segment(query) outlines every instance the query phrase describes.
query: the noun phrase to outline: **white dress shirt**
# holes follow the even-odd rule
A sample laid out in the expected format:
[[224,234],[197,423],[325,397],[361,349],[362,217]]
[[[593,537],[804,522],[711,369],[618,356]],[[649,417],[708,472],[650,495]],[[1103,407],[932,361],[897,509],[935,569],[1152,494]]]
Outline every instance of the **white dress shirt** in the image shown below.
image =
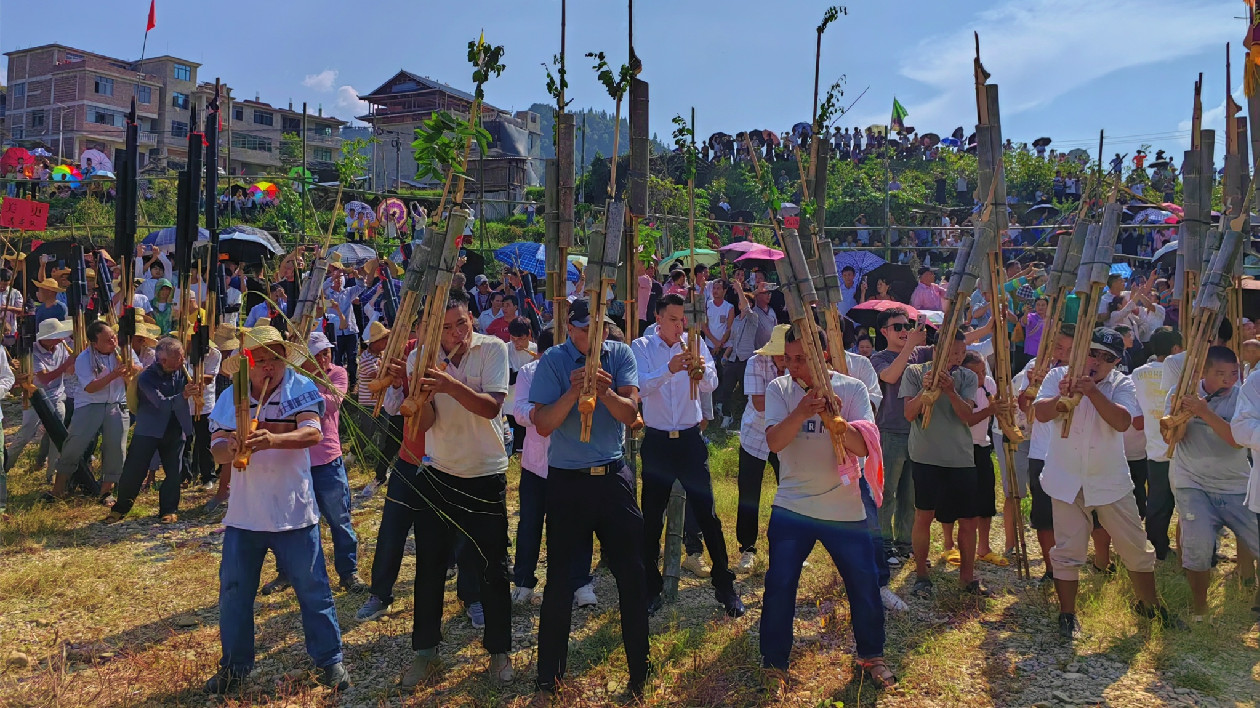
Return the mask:
[[529,472],[545,479],[548,474],[549,437],[544,437],[539,434],[532,418],[536,404],[530,402],[529,390],[538,365],[538,359],[532,359],[521,367],[518,372],[516,387],[525,394],[517,396],[511,411],[517,423],[526,429],[525,437],[520,463],[523,472]]
[[1252,450],[1252,465],[1245,502],[1249,510],[1260,514],[1260,472],[1257,465],[1258,456],[1255,452],[1260,451],[1260,376],[1251,376],[1241,386],[1235,414],[1230,424],[1236,443]]
[[[638,367],[640,395],[642,399],[644,424],[650,428],[666,431],[684,430],[698,425],[702,417],[700,400],[691,398],[689,373],[684,369],[672,374],[669,370],[669,361],[676,355],[682,353],[687,345],[687,336],[685,332],[680,341],[671,347],[655,334],[635,339],[631,346]],[[716,368],[706,345],[700,347],[704,365],[704,376],[699,382],[699,393],[713,392],[717,385]]]
[[883,396],[878,375],[875,371],[873,365],[867,357],[847,351],[845,353],[849,376],[862,382],[867,388],[873,411],[877,410],[881,404]]
[[[1053,421],[1041,484],[1048,496],[1069,504],[1074,503],[1078,493],[1083,491],[1085,507],[1103,506],[1115,502],[1134,490],[1124,449],[1123,433],[1116,430],[1101,417],[1088,398],[1082,398],[1074,412],[1069,438],[1062,438],[1062,421]],[[1142,415],[1137,399],[1135,385],[1129,377],[1114,369],[1097,387],[1101,393],[1115,404],[1122,406],[1134,416]],[[1059,396],[1059,384],[1066,374],[1067,367],[1056,367],[1048,373],[1038,393],[1037,402]]]

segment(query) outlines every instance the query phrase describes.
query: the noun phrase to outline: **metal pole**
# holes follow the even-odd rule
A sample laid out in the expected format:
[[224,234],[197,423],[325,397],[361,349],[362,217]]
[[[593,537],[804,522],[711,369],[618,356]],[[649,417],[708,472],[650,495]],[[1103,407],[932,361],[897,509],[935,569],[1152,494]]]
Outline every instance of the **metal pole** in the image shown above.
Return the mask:
[[393,144],[396,154],[396,176],[395,189],[396,193],[401,193],[401,178],[400,155],[400,151],[401,143],[400,139],[396,134],[393,140]]
[[[890,150],[885,142],[884,149],[885,183],[884,216],[884,260],[891,262],[890,219],[890,193],[889,188],[891,180],[890,161]],[[885,136],[885,141],[887,138],[887,130]]]
[[307,103],[303,102],[302,109],[303,113],[301,126],[302,136],[302,145],[301,149],[302,153],[302,160],[300,177],[301,187],[302,232],[306,235],[306,211],[307,159]]
[[583,116],[582,129],[581,154],[581,163],[579,184],[583,185],[583,191],[579,191],[578,198],[579,202],[584,203],[584,192],[585,186],[584,182],[586,162],[585,155],[585,147],[587,128],[587,115],[584,111]]
[[227,190],[229,197],[227,216],[227,226],[232,226],[232,218],[235,206],[234,195],[232,195],[232,189],[233,183],[231,179],[233,175],[231,162],[232,146],[232,124],[235,114],[235,109],[230,98],[228,101],[229,115],[227,135],[226,174],[229,177]]

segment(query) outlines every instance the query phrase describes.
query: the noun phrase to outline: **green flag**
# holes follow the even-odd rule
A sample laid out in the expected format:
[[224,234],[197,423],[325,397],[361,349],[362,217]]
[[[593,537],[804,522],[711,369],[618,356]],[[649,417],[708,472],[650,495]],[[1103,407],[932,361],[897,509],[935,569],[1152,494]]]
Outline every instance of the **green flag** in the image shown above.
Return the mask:
[[894,100],[890,125],[893,130],[902,130],[904,127],[904,119],[909,115],[906,110],[894,96]]

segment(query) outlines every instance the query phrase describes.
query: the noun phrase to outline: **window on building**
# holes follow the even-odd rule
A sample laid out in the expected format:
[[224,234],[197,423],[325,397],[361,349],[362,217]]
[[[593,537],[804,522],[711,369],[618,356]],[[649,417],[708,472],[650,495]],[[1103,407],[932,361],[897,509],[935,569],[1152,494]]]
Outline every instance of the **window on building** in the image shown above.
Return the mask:
[[171,121],[171,133],[172,137],[182,138],[188,136],[189,128],[188,124],[186,122],[176,121]]
[[118,127],[125,127],[125,116],[123,113],[100,108],[91,108],[91,121],[96,124]]
[[282,132],[287,133],[301,134],[301,121],[300,119],[282,116]]
[[24,139],[24,131],[23,127],[19,126],[14,126],[11,130],[11,138],[16,141]]
[[191,81],[191,67],[183,64],[174,64],[174,68],[173,71],[175,80],[187,81]]
[[42,128],[45,124],[45,112],[42,110],[37,110],[30,113],[30,127],[35,128]]
[[96,94],[108,96],[114,96],[114,80],[108,77],[96,76],[94,85]]
[[240,132],[233,132],[232,137],[232,147],[234,148],[255,150],[269,153],[272,152],[272,141],[271,139]]
[[318,126],[314,128],[313,133],[318,136],[327,137],[332,137],[332,127],[324,125],[326,126]]
[[172,92],[172,107],[182,109],[187,109],[189,106],[189,96],[186,94],[178,92]]
[[313,151],[313,157],[315,161],[332,162],[332,150],[329,148],[315,148]]
[[137,89],[137,100],[143,104],[150,104],[152,101],[152,91],[151,87],[145,86],[139,86]]
[[271,126],[274,125],[274,115],[269,112],[257,110],[253,110],[253,123],[261,125]]
[[26,88],[25,83],[16,83],[11,86],[11,95],[15,98],[25,97],[26,93]]
[[244,111],[243,107],[238,106],[233,108],[233,120],[240,121],[244,121]]

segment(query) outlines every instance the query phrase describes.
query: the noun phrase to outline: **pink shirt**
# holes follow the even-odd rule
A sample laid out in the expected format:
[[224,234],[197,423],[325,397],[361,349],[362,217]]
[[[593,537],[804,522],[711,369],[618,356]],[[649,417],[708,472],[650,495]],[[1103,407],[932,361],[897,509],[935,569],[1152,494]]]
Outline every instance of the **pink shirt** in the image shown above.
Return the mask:
[[335,390],[330,391],[320,378],[314,379],[325,401],[325,408],[321,423],[323,435],[321,442],[309,450],[311,466],[330,464],[342,456],[338,427],[339,428],[340,404],[348,389],[349,381],[346,369],[337,365],[331,365],[326,377]]
[[923,310],[942,311],[944,307],[943,297],[945,292],[944,288],[935,282],[930,285],[919,283],[912,294],[910,305],[916,309]]
[[653,281],[651,277],[646,274],[642,274],[638,278],[637,306],[638,320],[646,320],[648,304],[651,294]]

